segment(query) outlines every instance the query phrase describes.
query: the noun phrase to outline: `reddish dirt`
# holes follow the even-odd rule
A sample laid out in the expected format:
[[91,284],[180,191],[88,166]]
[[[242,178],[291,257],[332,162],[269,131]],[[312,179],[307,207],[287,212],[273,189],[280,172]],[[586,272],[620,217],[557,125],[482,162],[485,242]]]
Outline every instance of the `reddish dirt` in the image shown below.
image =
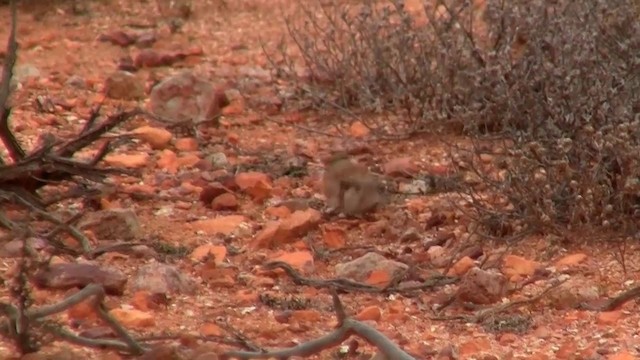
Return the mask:
[[[137,199],[122,191],[104,199],[103,206],[131,208],[139,215],[144,235],[141,242],[160,241],[174,247],[185,246],[187,256],[174,258],[170,262],[199,281],[196,295],[169,294],[169,306],[148,310],[156,322],[129,330],[139,336],[171,334],[176,337],[163,343],[197,347],[189,338],[202,335],[233,335],[213,324],[221,319],[252,343],[268,349],[286,347],[329,333],[336,322],[327,290],[295,285],[288,276],[265,273],[259,266],[288,253],[294,259],[311,244],[325,249],[323,231],[314,229],[292,243],[256,249],[251,246],[257,233],[274,217],[266,209],[275,202],[296,197],[319,197],[320,158],[335,146],[336,138],[306,131],[303,127],[334,134],[333,125],[341,122],[316,113],[272,112],[273,122],[264,115],[277,85],[266,76],[246,77],[251,72],[268,73],[268,62],[261,47],[261,41],[272,51],[284,33],[280,10],[289,9],[294,0],[240,0],[221,5],[216,1],[195,1],[194,15],[178,33],[172,34],[164,24],[155,28],[160,35],[154,48],[164,50],[202,48],[203,56],[192,56],[171,66],[139,70],[138,74],[150,84],[185,67],[218,84],[237,89],[245,101],[235,101],[225,112],[217,139],[191,152],[168,147],[180,156],[195,155],[199,160],[215,152],[224,152],[229,161],[227,171],[233,173],[236,165],[259,164],[258,170],[267,173],[285,159],[282,154],[292,156],[300,150],[315,158],[307,177],[275,179],[269,200],[264,205],[241,193],[237,211],[215,211],[198,200],[202,185],[182,173],[192,169],[186,165],[171,175],[157,163],[166,150],[153,150],[143,142],[116,150],[127,154],[148,153],[150,157],[141,179],[117,178],[120,191],[141,184],[155,192],[156,197]],[[413,296],[352,293],[339,295],[349,313],[357,314],[366,309],[377,319],[367,322],[418,358],[427,360],[452,345],[463,359],[630,359],[640,357],[640,312],[636,303],[631,301],[615,312],[603,314],[577,310],[557,310],[543,301],[508,312],[531,317],[532,328],[522,334],[492,332],[477,324],[430,320],[434,302],[455,290],[456,284],[425,292]],[[22,9],[18,18],[19,64],[31,64],[41,71],[41,77],[24,85],[15,92],[12,122],[21,141],[29,147],[44,132],[53,131],[62,137],[79,128],[93,106],[103,99],[103,84],[122,56],[138,50],[98,41],[97,36],[133,23],[154,23],[161,18],[153,1],[90,1],[89,15],[71,15],[66,4],[56,4],[38,21]],[[420,225],[446,205],[442,195],[418,197],[410,210],[400,202],[375,214],[376,223],[361,221],[352,226],[341,220],[321,220],[320,229],[335,227],[345,230],[347,248],[331,253],[314,252],[313,270],[305,276],[328,279],[335,277],[334,266],[365,254],[356,248],[369,245],[392,257],[426,262],[421,241],[402,243],[391,228]],[[598,285],[603,296],[612,296],[638,280],[640,253],[636,244],[628,244],[625,261],[628,273],[623,273],[616,246],[590,242],[592,234],[574,234],[578,240],[567,247],[550,238],[527,238],[507,251],[550,267],[569,254],[584,253],[587,258],[568,272],[573,276],[583,276]],[[373,154],[369,160],[378,166],[403,153],[411,156],[423,172],[445,164],[445,146],[432,136],[407,141],[366,143]],[[209,283],[200,264],[189,256],[196,247],[205,244],[226,246],[224,276]],[[214,235],[194,228],[193,221],[238,214],[245,216],[246,229],[233,237]],[[308,309],[291,318],[283,317],[283,310],[267,306],[258,297],[266,293],[276,297],[295,297],[309,301]],[[130,275],[153,259],[108,253],[94,261]],[[66,346],[93,359],[118,359],[123,357],[112,351],[85,349],[57,342],[45,346],[44,353]],[[57,107],[54,115],[38,112],[34,103],[38,96],[48,96],[71,104],[69,111]],[[428,239],[448,230],[460,235],[470,220],[462,218],[438,228],[421,230],[420,239]],[[69,294],[64,291],[34,290],[36,305],[48,304]],[[108,307],[130,309],[136,301],[128,290],[123,296],[108,296]],[[510,300],[531,296],[550,284],[543,279],[512,295]],[[106,99],[103,113],[113,113],[119,105],[127,109],[139,103]],[[65,85],[66,79],[74,74],[87,80],[89,88],[80,90]],[[152,123],[138,117],[118,131],[129,130]],[[307,358],[314,359],[337,358],[337,347]],[[0,358],[9,358],[14,350],[9,342],[0,343]],[[485,253],[507,248],[505,244],[482,242]],[[448,314],[471,314],[455,304],[444,311]],[[1,259],[1,270],[12,270],[16,259]],[[361,353],[373,354],[375,349],[359,339]],[[66,312],[56,318],[66,327],[72,323]],[[0,16],[8,24],[8,8],[1,7]],[[7,26],[0,28],[0,39],[8,38]],[[211,341],[213,349],[231,349]],[[347,143],[354,144],[361,141],[348,136]],[[8,300],[6,289],[1,291],[3,302]],[[61,257],[60,261],[73,262],[77,259]]]

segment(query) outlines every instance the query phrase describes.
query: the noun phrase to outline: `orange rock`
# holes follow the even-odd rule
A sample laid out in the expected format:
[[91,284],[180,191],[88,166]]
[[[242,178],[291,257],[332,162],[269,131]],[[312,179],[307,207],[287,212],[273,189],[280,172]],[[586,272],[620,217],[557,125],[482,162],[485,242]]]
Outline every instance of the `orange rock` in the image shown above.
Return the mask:
[[442,176],[450,174],[453,170],[449,167],[445,165],[439,164],[432,164],[429,168],[429,173],[433,175],[440,175]]
[[179,166],[177,155],[173,151],[166,149],[160,155],[158,159],[156,164],[159,168],[167,171],[172,174],[176,173]]
[[352,136],[357,138],[367,136],[370,132],[369,128],[366,127],[362,122],[359,121],[353,122],[350,127],[350,133]]
[[291,244],[292,248],[296,250],[303,251],[311,250],[310,249],[308,245],[305,241],[301,240],[299,240]]
[[499,340],[499,341],[501,345],[505,345],[517,342],[518,340],[519,342],[519,337],[516,335],[512,333],[507,333],[500,335]]
[[334,249],[343,248],[346,244],[346,234],[344,229],[340,227],[334,226],[325,226],[322,233],[324,242],[328,249]]
[[199,187],[194,185],[190,182],[187,181],[183,181],[180,185],[180,190],[185,194],[196,194],[200,193],[202,189]]
[[267,174],[259,172],[245,172],[239,173],[235,176],[235,181],[239,188],[243,190],[253,187],[260,182],[271,184],[271,178]]
[[529,276],[533,275],[535,271],[540,265],[539,263],[534,261],[528,260],[522,257],[514,255],[507,255],[504,259],[504,263],[502,268],[502,272],[508,277],[519,276]]
[[221,288],[232,288],[235,284],[235,278],[237,275],[235,270],[231,268],[207,268],[202,270],[201,275],[203,279],[212,289]]
[[601,312],[597,314],[597,322],[602,325],[612,325],[616,323],[620,320],[622,316],[622,312],[618,310],[615,311]]
[[155,325],[155,316],[151,313],[133,309],[128,310],[122,309],[114,309],[109,312],[114,318],[124,325],[136,328],[145,328],[150,327]]
[[105,157],[104,160],[107,164],[114,166],[129,168],[140,168],[146,166],[148,162],[149,155],[144,153],[142,154],[133,154],[129,155],[125,154],[112,154]]
[[135,309],[143,311],[149,311],[151,308],[150,303],[151,305],[150,294],[148,291],[138,291],[133,294],[133,296],[131,302],[131,304]]
[[366,283],[373,286],[383,287],[388,285],[391,280],[390,274],[387,271],[383,270],[373,270],[365,282]]
[[73,306],[66,311],[70,319],[84,320],[88,320],[93,321],[97,319],[97,315],[95,312],[93,305],[93,299],[87,299]]
[[237,199],[234,194],[229,193],[225,193],[218,196],[212,201],[211,206],[212,210],[234,210],[238,209],[239,204]]
[[188,154],[186,155],[181,157],[177,159],[177,162],[180,168],[184,167],[189,168],[194,167],[197,163],[201,161],[201,159],[198,155],[194,154]]
[[285,206],[279,206],[275,207],[270,207],[265,210],[265,213],[271,216],[282,219],[287,217],[291,215],[292,212]]
[[374,321],[378,322],[381,318],[381,311],[379,307],[377,306],[370,306],[360,311],[355,317],[356,320],[363,321],[368,321],[366,320]]
[[474,260],[467,256],[465,256],[457,262],[452,267],[449,271],[448,274],[450,275],[459,276],[463,275],[469,270],[475,266],[475,264]]
[[131,132],[135,137],[149,144],[152,149],[163,149],[167,147],[173,137],[172,133],[165,129],[161,128],[157,128],[149,126],[143,126],[136,129]]
[[144,184],[134,184],[130,185],[123,185],[123,190],[129,193],[139,193],[143,194],[150,195],[154,194],[156,192],[156,188],[152,186]]
[[274,241],[279,240],[278,233],[281,223],[280,221],[272,221],[265,224],[264,228],[256,235],[252,244],[254,247],[265,248],[271,247],[273,245]]
[[218,233],[225,235],[229,235],[240,226],[240,225],[247,220],[245,216],[239,215],[230,215],[228,216],[224,216],[212,219],[202,220],[197,221],[192,223],[191,225],[195,230],[199,230],[209,235],[214,235]]
[[200,262],[204,261],[209,256],[213,257],[216,265],[220,265],[224,260],[226,256],[227,252],[227,248],[223,245],[204,244],[194,249],[190,256],[191,259],[195,261]]
[[393,324],[401,324],[408,320],[410,318],[408,314],[404,313],[398,313],[394,314],[388,314],[385,318],[386,321]]
[[384,164],[383,169],[385,174],[389,176],[405,176],[410,175],[416,173],[418,169],[411,157],[399,157],[391,160]]
[[160,293],[152,294],[145,290],[135,291],[131,301],[131,304],[135,309],[143,311],[155,310],[160,308],[160,305],[168,305],[168,299],[165,294]]
[[251,196],[256,202],[261,202],[271,196],[273,188],[270,180],[266,174],[255,172],[249,172],[247,173],[241,173],[235,176],[235,180],[240,189]]
[[289,217],[283,220],[268,222],[263,230],[257,234],[251,245],[256,248],[266,248],[286,243],[290,243],[296,240],[296,237],[302,236],[317,226],[323,216],[315,209],[308,209],[304,211],[296,211]]
[[198,144],[197,139],[189,137],[187,138],[181,138],[177,139],[174,143],[175,148],[180,151],[194,151],[198,150]]
[[275,258],[274,261],[281,261],[286,263],[290,265],[294,268],[306,274],[312,273],[314,270],[314,261],[313,256],[310,251],[295,251],[297,252],[286,253]]
[[559,267],[568,266],[566,267],[574,266],[580,263],[587,259],[587,255],[583,253],[575,253],[577,254],[572,254],[564,257],[556,262],[554,266]]
[[308,209],[303,211],[296,211],[289,217],[281,222],[281,226],[280,229],[291,236],[300,236],[304,235],[309,231],[316,228],[322,217],[319,211],[312,209]]
[[200,333],[205,336],[221,336],[225,333],[219,326],[214,323],[210,323],[208,322],[203,324],[200,328]]

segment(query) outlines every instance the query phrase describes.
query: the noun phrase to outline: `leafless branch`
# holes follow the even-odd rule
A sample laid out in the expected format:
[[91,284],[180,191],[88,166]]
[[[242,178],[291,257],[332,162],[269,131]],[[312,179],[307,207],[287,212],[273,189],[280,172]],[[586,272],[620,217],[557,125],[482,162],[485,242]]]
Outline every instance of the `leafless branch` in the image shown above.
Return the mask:
[[[128,351],[133,354],[138,355],[144,353],[145,349],[135,341],[131,335],[104,309],[103,301],[105,294],[104,289],[99,284],[90,284],[78,292],[55,304],[33,309],[29,309],[25,314],[27,320],[33,322],[44,323],[47,317],[59,313],[68,309],[73,306],[82,302],[89,298],[94,297],[94,301],[92,303],[97,314],[123,341],[110,340],[88,339],[75,335],[64,329],[50,324],[43,327],[55,336],[80,345],[105,348],[112,348],[117,350]],[[18,310],[12,305],[5,303],[0,303],[0,308],[10,320],[0,323],[0,332],[4,334],[10,334],[18,331],[13,326],[18,323]]]
[[355,334],[378,348],[379,352],[388,359],[407,360],[416,359],[404,351],[383,334],[372,327],[366,324],[348,317],[343,307],[335,290],[331,292],[338,323],[338,328],[329,334],[287,349],[262,352],[236,351],[230,351],[225,353],[220,356],[221,359],[254,359],[287,358],[295,356],[309,356],[338,345],[347,339],[353,334]]

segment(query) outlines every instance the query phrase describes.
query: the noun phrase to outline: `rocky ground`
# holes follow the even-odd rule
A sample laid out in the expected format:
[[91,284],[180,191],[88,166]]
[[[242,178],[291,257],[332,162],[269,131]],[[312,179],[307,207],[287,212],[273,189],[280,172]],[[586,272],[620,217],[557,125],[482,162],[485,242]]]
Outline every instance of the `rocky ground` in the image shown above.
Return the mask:
[[[417,359],[632,359],[640,357],[640,317],[635,300],[607,312],[578,310],[579,303],[596,303],[633,287],[638,278],[639,251],[636,243],[628,242],[623,252],[617,242],[602,241],[604,234],[574,233],[567,241],[549,236],[530,237],[512,245],[499,241],[480,241],[470,233],[472,223],[456,205],[460,201],[455,192],[436,191],[428,195],[401,195],[367,219],[353,220],[323,217],[321,192],[322,158],[338,145],[348,147],[370,166],[412,188],[420,186],[396,174],[446,174],[450,166],[444,141],[429,136],[401,141],[368,141],[368,129],[360,122],[348,122],[318,113],[295,111],[278,96],[288,85],[273,77],[263,48],[274,52],[285,33],[281,16],[296,1],[286,0],[194,1],[190,18],[180,21],[180,9],[161,9],[152,1],[89,1],[80,10],[65,2],[53,2],[40,8],[21,7],[18,27],[19,57],[15,72],[12,125],[20,141],[31,149],[46,132],[64,139],[81,128],[95,106],[103,101],[103,115],[138,106],[154,112],[157,117],[137,116],[109,135],[129,140],[107,157],[104,163],[137,171],[137,175],[114,175],[92,208],[67,203],[59,212],[82,211],[85,215],[78,225],[95,249],[108,248],[91,259],[61,254],[52,259],[54,266],[34,279],[40,286],[31,292],[36,306],[52,303],[72,294],[88,282],[100,282],[107,290],[106,307],[135,337],[156,348],[150,359],[214,359],[214,353],[243,348],[238,341],[268,349],[290,347],[331,332],[336,324],[328,282],[295,284],[291,273],[264,266],[272,260],[286,263],[304,279],[328,280],[345,277],[370,286],[364,291],[345,285],[339,295],[347,313],[377,329]],[[114,336],[97,317],[87,301],[53,317],[59,323],[87,336],[105,337]],[[60,342],[47,343],[34,359],[118,359],[126,357],[113,350],[94,350]],[[348,355],[342,347],[329,348],[309,359],[371,358],[376,348],[353,336]],[[20,242],[1,243],[0,266],[5,282],[15,275]],[[445,273],[459,282],[427,286],[430,279]],[[15,350],[9,341],[0,342],[0,358],[12,358]],[[531,298],[536,299],[503,310],[496,305]],[[175,125],[177,120],[202,122],[196,127]],[[485,314],[463,303],[499,310]],[[11,301],[7,288],[0,290],[2,301]],[[0,40],[8,37],[8,26],[0,27]],[[8,23],[8,7],[2,6],[0,16]],[[559,280],[565,283],[536,298]],[[78,245],[69,237],[61,239],[69,246]],[[336,126],[346,133],[339,138]]]

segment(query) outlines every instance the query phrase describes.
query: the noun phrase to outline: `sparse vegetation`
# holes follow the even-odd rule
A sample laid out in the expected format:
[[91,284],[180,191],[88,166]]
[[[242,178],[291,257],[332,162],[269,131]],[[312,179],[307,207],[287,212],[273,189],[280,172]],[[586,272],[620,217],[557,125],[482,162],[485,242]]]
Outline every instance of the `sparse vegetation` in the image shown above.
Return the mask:
[[331,105],[336,109],[350,109],[349,114],[372,111],[401,114],[380,125],[377,129],[394,129],[394,135],[413,135],[419,132],[440,130],[463,131],[473,140],[470,146],[453,144],[452,155],[459,170],[470,172],[483,186],[466,188],[463,192],[476,209],[473,215],[482,227],[475,230],[492,237],[537,232],[561,232],[586,226],[635,234],[640,200],[640,175],[639,170],[640,120],[637,116],[640,90],[640,24],[640,7],[634,1],[488,1],[480,8],[458,0],[437,1],[434,6],[408,7],[403,0],[365,1],[356,5],[301,5],[301,12],[287,19],[287,26],[304,60],[305,76],[300,77],[292,57],[283,51],[278,74],[296,81],[301,99],[319,106]]

